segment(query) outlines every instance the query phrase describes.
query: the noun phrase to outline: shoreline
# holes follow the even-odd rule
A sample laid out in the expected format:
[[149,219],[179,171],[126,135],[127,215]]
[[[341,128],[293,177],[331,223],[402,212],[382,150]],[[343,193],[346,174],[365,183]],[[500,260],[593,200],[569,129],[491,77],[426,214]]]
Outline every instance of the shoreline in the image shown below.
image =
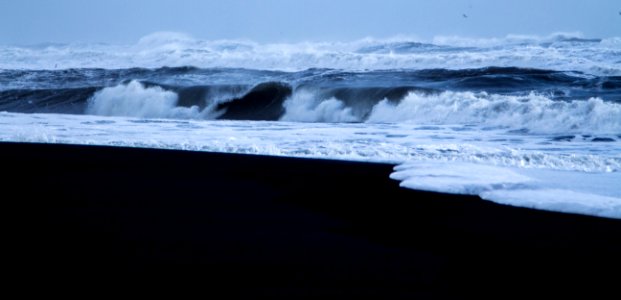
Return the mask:
[[8,206],[10,230],[8,248],[17,265],[9,267],[17,282],[46,283],[104,277],[114,274],[117,281],[137,276],[161,280],[185,279],[211,286],[237,285],[248,295],[359,295],[383,297],[396,296],[453,296],[476,291],[486,285],[510,288],[517,284],[527,292],[540,288],[552,293],[556,287],[578,285],[585,288],[598,288],[597,292],[615,291],[615,276],[606,277],[609,271],[616,272],[621,266],[621,220],[536,210],[502,205],[482,200],[477,196],[443,194],[399,188],[399,182],[389,178],[394,165],[362,162],[152,149],[50,144],[0,143],[0,152],[5,160],[3,168],[8,177],[2,180]]

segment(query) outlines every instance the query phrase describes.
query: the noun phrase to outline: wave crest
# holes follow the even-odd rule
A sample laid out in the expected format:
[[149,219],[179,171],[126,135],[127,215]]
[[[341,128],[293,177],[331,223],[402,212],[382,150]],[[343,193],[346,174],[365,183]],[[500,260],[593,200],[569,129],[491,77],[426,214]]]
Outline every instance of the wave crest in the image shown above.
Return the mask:
[[471,124],[502,127],[536,133],[587,132],[609,133],[618,134],[621,130],[621,105],[615,103],[605,102],[599,98],[591,98],[587,100],[561,101],[554,101],[544,96],[532,93],[524,96],[514,96],[467,92],[445,92],[437,94],[431,94],[411,93],[398,104],[382,101],[375,106],[367,122],[411,122],[421,124]]
[[[526,95],[507,95],[482,92],[457,92],[451,91],[439,92],[414,90],[396,98],[386,98],[395,89],[384,89],[338,88],[333,90],[301,88],[295,89],[285,83],[271,82],[259,84],[236,97],[227,90],[222,95],[211,93],[189,90],[171,91],[156,85],[147,86],[135,80],[128,83],[101,89],[88,99],[86,113],[95,115],[140,117],[145,118],[258,120],[275,121],[341,123],[346,122],[393,123],[408,123],[424,125],[471,125],[545,134],[571,133],[617,135],[621,133],[621,104],[594,97],[583,100],[554,100],[544,95],[532,92]],[[226,95],[233,98],[220,98]]]
[[333,97],[323,100],[317,98],[315,94],[304,91],[295,94],[284,103],[285,113],[281,120],[286,121],[311,122],[359,122],[360,118],[354,116],[351,108],[345,106],[345,103]]
[[197,118],[201,115],[197,106],[188,107],[177,107],[178,97],[176,93],[164,90],[159,86],[146,87],[138,81],[132,81],[127,84],[123,84],[112,87],[105,88],[95,93],[88,101],[86,112],[88,114],[108,116],[123,116],[147,118]]

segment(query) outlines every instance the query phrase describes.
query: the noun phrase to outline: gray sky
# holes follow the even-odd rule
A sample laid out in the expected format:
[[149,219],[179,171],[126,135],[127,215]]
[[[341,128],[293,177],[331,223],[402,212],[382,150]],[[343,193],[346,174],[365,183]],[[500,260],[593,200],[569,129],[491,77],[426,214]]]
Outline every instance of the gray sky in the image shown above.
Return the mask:
[[581,32],[587,37],[604,37],[621,36],[621,0],[19,0],[0,0],[0,44],[30,44],[46,42],[88,42],[131,43],[148,34],[159,31],[172,31],[183,32],[200,39],[226,39],[245,38],[261,42],[280,42],[353,40],[365,37],[383,38],[399,35],[413,36],[428,39],[438,35],[456,35],[468,37],[503,37],[509,34],[521,34],[546,35],[557,32]]

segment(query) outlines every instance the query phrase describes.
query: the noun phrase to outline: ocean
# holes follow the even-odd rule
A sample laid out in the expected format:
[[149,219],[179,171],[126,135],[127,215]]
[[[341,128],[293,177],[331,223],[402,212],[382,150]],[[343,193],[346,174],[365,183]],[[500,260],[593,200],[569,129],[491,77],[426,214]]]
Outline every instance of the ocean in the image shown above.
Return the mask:
[[180,34],[158,33],[145,37],[133,45],[87,44],[46,44],[23,46],[0,46],[0,141],[120,146],[332,159],[389,163],[397,165],[391,178],[412,189],[470,195],[508,205],[621,219],[621,38],[595,39],[560,34],[544,37],[516,36],[494,39],[439,37],[426,42],[406,38],[368,39],[349,42],[262,43],[244,40],[198,40]]

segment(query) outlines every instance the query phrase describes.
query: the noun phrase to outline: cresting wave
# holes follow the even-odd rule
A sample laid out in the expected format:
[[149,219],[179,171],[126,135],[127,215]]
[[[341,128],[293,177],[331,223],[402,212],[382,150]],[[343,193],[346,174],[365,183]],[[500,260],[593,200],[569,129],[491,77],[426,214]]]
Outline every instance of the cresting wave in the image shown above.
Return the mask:
[[265,44],[244,40],[222,40],[212,41],[196,39],[183,34],[165,32],[152,34],[141,39],[138,43],[130,45],[84,44],[45,44],[33,46],[0,46],[0,69],[15,69],[46,70],[77,68],[112,68],[116,69],[139,67],[148,68],[190,66],[202,68],[246,68],[268,70],[300,71],[311,68],[333,68],[347,70],[421,69],[442,68],[466,69],[492,66],[584,71],[593,74],[621,75],[621,43],[619,38],[599,39],[584,38],[579,34],[555,34],[547,37],[521,36],[515,35],[497,39],[478,39],[458,37],[437,37],[428,41],[409,38],[398,38],[379,40],[370,38],[351,42],[309,42],[289,44]]
[[489,95],[485,93],[460,92],[445,92],[440,94],[426,95],[411,93],[398,104],[392,104],[385,100],[376,105],[367,121],[372,122],[409,122],[423,124],[467,124],[491,126],[516,130],[525,130],[532,133],[600,133],[615,134],[621,132],[621,105],[616,103],[608,103],[598,98],[591,98],[585,101],[581,100],[567,101],[554,101],[542,95],[532,94],[525,96],[515,96]]
[[[433,124],[440,125],[453,124],[489,126],[536,133],[582,133],[621,134],[621,104],[604,101],[600,98],[566,101],[551,99],[543,95],[532,93],[525,95],[507,95],[467,92],[434,92],[403,88],[375,88],[316,90],[312,91],[306,88],[294,90],[288,85],[280,83],[264,83],[248,89],[241,97],[234,98],[235,92],[242,90],[221,89],[222,94],[212,98],[205,98],[203,103],[188,103],[176,93],[157,86],[146,86],[136,81],[104,89],[97,92],[88,101],[86,113],[96,115],[159,118],[251,120],[313,122],[352,122]],[[181,98],[186,102],[185,106],[179,104]]]
[[[607,76],[601,77],[575,73],[513,68],[490,68],[453,71],[445,69],[410,71],[348,72],[332,70],[311,70],[293,73],[227,69],[166,68],[154,70],[133,69],[127,70],[80,70],[27,72],[15,71],[16,87],[6,86],[0,93],[0,110],[12,112],[41,113],[62,113],[151,118],[247,120],[314,122],[353,122],[480,125],[536,133],[582,133],[621,134],[621,77]],[[37,82],[70,82],[55,88],[44,86],[37,88]],[[98,87],[98,83],[104,82],[111,86]],[[34,88],[17,88],[34,84]],[[143,80],[123,79],[135,77]]]

